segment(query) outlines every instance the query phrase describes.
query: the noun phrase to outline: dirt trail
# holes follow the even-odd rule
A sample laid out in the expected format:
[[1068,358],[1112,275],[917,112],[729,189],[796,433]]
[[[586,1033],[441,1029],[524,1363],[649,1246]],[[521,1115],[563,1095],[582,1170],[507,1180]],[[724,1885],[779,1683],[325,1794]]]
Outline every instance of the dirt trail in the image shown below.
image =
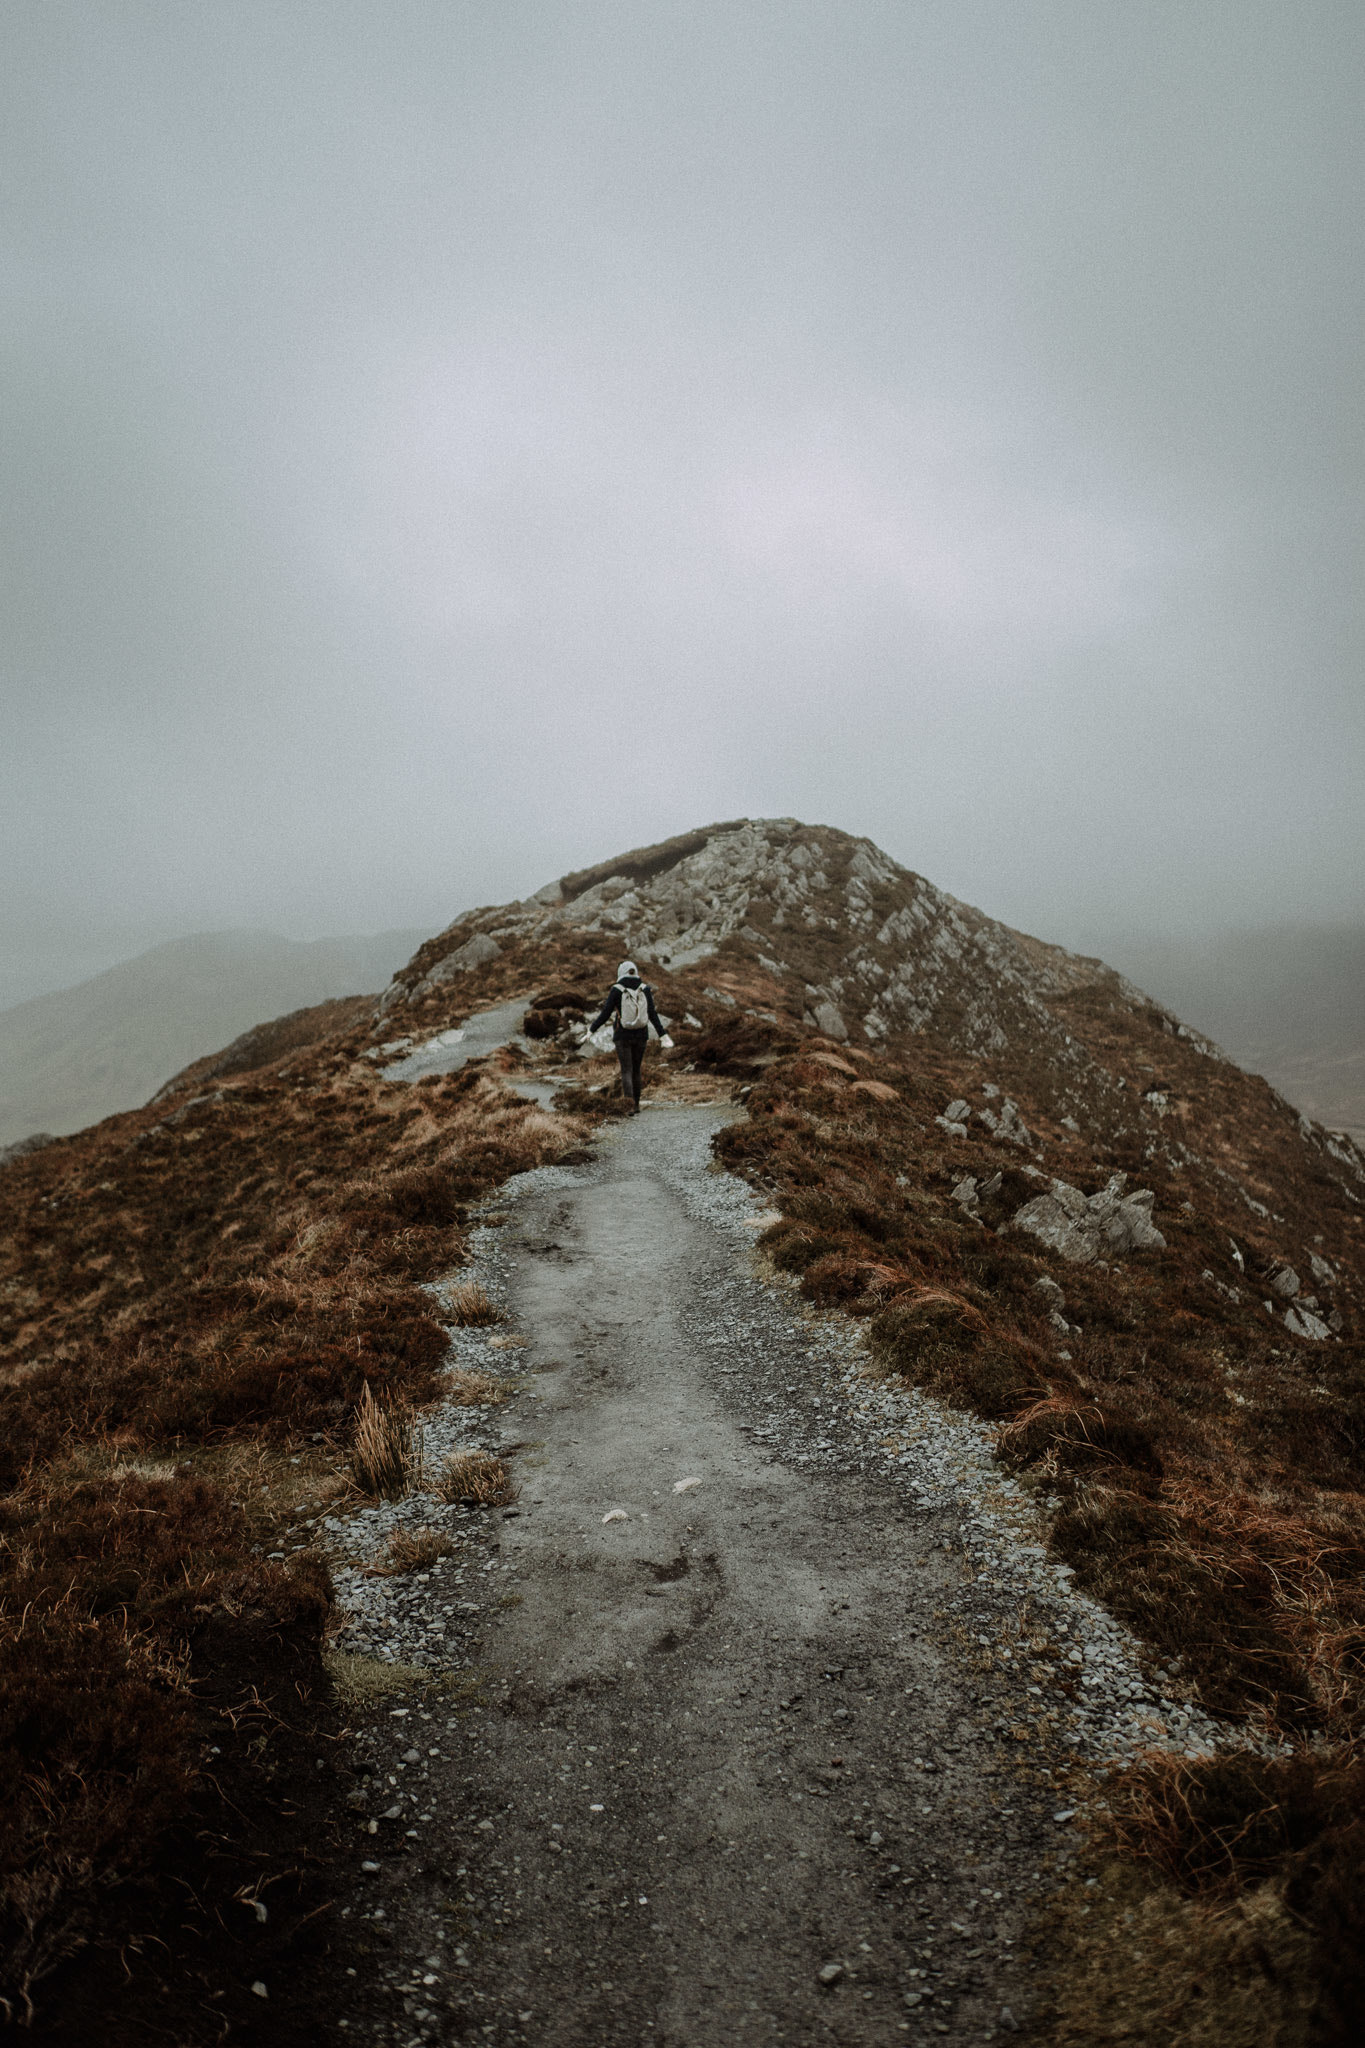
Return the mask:
[[[737,1267],[733,1240],[679,1198],[679,1175],[697,1171],[697,1137],[731,1111],[656,1107],[606,1136],[594,1169],[518,1201],[504,1232],[510,1300],[531,1377],[508,1427],[522,1498],[500,1532],[504,1600],[482,1643],[482,1689],[456,1733],[400,1713],[377,1738],[378,1766],[407,1758],[417,1845],[377,1866],[353,1912],[382,1938],[380,1972],[362,1971],[348,2037],[408,2042],[474,2039],[554,2045],[655,2042],[685,2048],[742,2040],[867,2044],[928,2038],[991,2040],[1025,2016],[1024,1967],[1011,1953],[1056,1836],[1047,1784],[1001,1772],[998,1729],[974,1703],[978,1679],[934,1612],[962,1569],[944,1546],[948,1518],[916,1507],[892,1480],[849,1470],[812,1470],[754,1438],[755,1416],[774,1392],[786,1410],[818,1402],[818,1376],[800,1316]],[[734,1367],[736,1300],[764,1297]]]

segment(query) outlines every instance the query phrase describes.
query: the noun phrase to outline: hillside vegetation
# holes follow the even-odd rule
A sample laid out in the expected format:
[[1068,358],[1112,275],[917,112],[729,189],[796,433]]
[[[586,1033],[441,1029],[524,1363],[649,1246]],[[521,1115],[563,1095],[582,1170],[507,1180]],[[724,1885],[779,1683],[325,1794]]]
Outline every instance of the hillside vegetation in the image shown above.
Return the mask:
[[[148,1107],[0,1171],[5,1716],[0,1753],[14,1812],[0,1886],[14,2010],[90,1935],[95,1899],[118,1900],[117,1934],[151,1941],[172,1909],[151,1873],[184,1872],[200,1900],[168,1991],[197,2040],[186,1984],[227,1939],[216,1901],[276,1880],[272,1941],[309,1940],[325,1814],[301,1767],[326,1720],[327,1575],[306,1548],[284,1552],[283,1529],[348,1485],[357,1405],[428,1399],[446,1341],[420,1283],[459,1262],[466,1205],[519,1167],[575,1153],[609,1098],[568,1086],[550,1115],[506,1091],[507,1064],[569,1060],[572,1022],[628,950],[648,966],[677,1043],[673,1069],[725,1077],[749,1110],[720,1140],[724,1161],[763,1188],[778,1215],[762,1248],[818,1311],[855,1317],[868,1330],[870,1364],[986,1418],[1049,1517],[1052,1550],[1141,1636],[1172,1689],[1284,1746],[1236,1767],[1163,1758],[1110,1789],[1112,1845],[1181,1899],[1264,1892],[1312,1936],[1311,2038],[1326,2040],[1355,1992],[1362,1848],[1357,1765],[1365,1636],[1365,1368],[1360,1325],[1365,1162],[1107,968],[1006,930],[844,834],[785,821],[739,821],[608,862],[522,903],[476,913],[420,948],[382,1003],[308,1045],[258,1039],[206,1081],[201,1068]],[[376,1072],[378,1044],[417,1043],[513,996],[527,1002],[529,1044],[405,1089]]]
[[[328,1828],[311,1775],[316,1734],[328,1725],[322,1661],[331,1592],[322,1559],[283,1542],[293,1521],[354,1489],[347,1456],[356,1409],[367,1391],[388,1409],[429,1399],[447,1340],[420,1283],[459,1262],[464,1205],[515,1171],[571,1151],[580,1125],[539,1111],[476,1071],[406,1089],[384,1084],[343,1038],[309,1050],[63,1140],[0,1171],[0,1790],[8,1820],[0,1855],[1,1995],[21,2020],[44,1979],[100,1930],[102,1964],[145,1946],[156,1979],[167,1941],[177,1954],[167,2015],[199,2039],[193,2009],[231,1975],[250,1928],[235,1898],[270,1887],[269,1957],[284,1954],[318,1908]],[[142,2041],[146,2012],[130,2006],[125,2037]],[[100,2007],[103,1969],[81,1995]]]

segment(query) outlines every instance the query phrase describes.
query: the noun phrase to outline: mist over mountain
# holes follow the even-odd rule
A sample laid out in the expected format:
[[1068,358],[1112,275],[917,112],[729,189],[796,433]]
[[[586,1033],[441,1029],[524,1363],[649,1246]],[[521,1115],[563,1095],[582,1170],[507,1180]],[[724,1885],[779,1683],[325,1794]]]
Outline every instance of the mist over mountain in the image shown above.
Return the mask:
[[157,946],[80,984],[0,1011],[0,1147],[41,1131],[60,1136],[141,1103],[173,1074],[266,1019],[342,996],[379,990],[424,933],[401,930],[307,942],[293,941],[267,931],[234,931],[198,934]]
[[1358,926],[1281,924],[1197,938],[1119,938],[1105,942],[1105,957],[1144,989],[1223,1047],[1238,1064],[1269,1079],[1290,1101],[1327,1127],[1365,1130],[1365,930]]
[[[367,936],[300,942],[259,930],[200,934],[159,945],[71,987],[0,1010],[0,1146],[40,1131],[61,1135],[138,1104],[174,1075],[283,1014],[345,996],[380,991],[411,954],[434,943],[422,929],[398,929]],[[1118,935],[1100,945],[1106,961],[1250,1072],[1264,1075],[1290,1102],[1327,1127],[1365,1131],[1365,931],[1350,925],[1276,925],[1194,938]],[[604,888],[607,902],[619,899],[630,877],[629,857],[572,875],[540,892],[539,918],[557,893],[576,900]],[[703,835],[684,835],[675,845],[704,843]]]

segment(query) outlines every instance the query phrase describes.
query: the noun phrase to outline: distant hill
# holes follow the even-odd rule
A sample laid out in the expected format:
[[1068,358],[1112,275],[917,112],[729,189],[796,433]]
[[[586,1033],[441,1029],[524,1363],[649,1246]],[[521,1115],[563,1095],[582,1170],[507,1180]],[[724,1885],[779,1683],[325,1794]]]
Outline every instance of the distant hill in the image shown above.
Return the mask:
[[1105,957],[1135,982],[1221,1046],[1243,1067],[1265,1076],[1288,1100],[1328,1127],[1365,1132],[1365,929],[1357,926],[1280,926],[1229,933],[1200,940],[1105,940]]
[[65,1136],[116,1112],[136,1108],[173,1075],[265,1020],[338,997],[379,991],[427,933],[404,930],[299,943],[262,930],[199,934],[163,944],[67,990],[43,995],[0,1012],[0,1147],[42,1131]]

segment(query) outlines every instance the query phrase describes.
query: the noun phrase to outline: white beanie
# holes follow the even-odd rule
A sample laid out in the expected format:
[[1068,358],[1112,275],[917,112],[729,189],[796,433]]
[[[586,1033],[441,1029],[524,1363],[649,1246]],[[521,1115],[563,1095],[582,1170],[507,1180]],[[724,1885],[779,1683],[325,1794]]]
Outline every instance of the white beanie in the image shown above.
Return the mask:
[[618,968],[618,979],[629,976],[639,978],[637,968],[634,962],[628,959],[621,962]]

